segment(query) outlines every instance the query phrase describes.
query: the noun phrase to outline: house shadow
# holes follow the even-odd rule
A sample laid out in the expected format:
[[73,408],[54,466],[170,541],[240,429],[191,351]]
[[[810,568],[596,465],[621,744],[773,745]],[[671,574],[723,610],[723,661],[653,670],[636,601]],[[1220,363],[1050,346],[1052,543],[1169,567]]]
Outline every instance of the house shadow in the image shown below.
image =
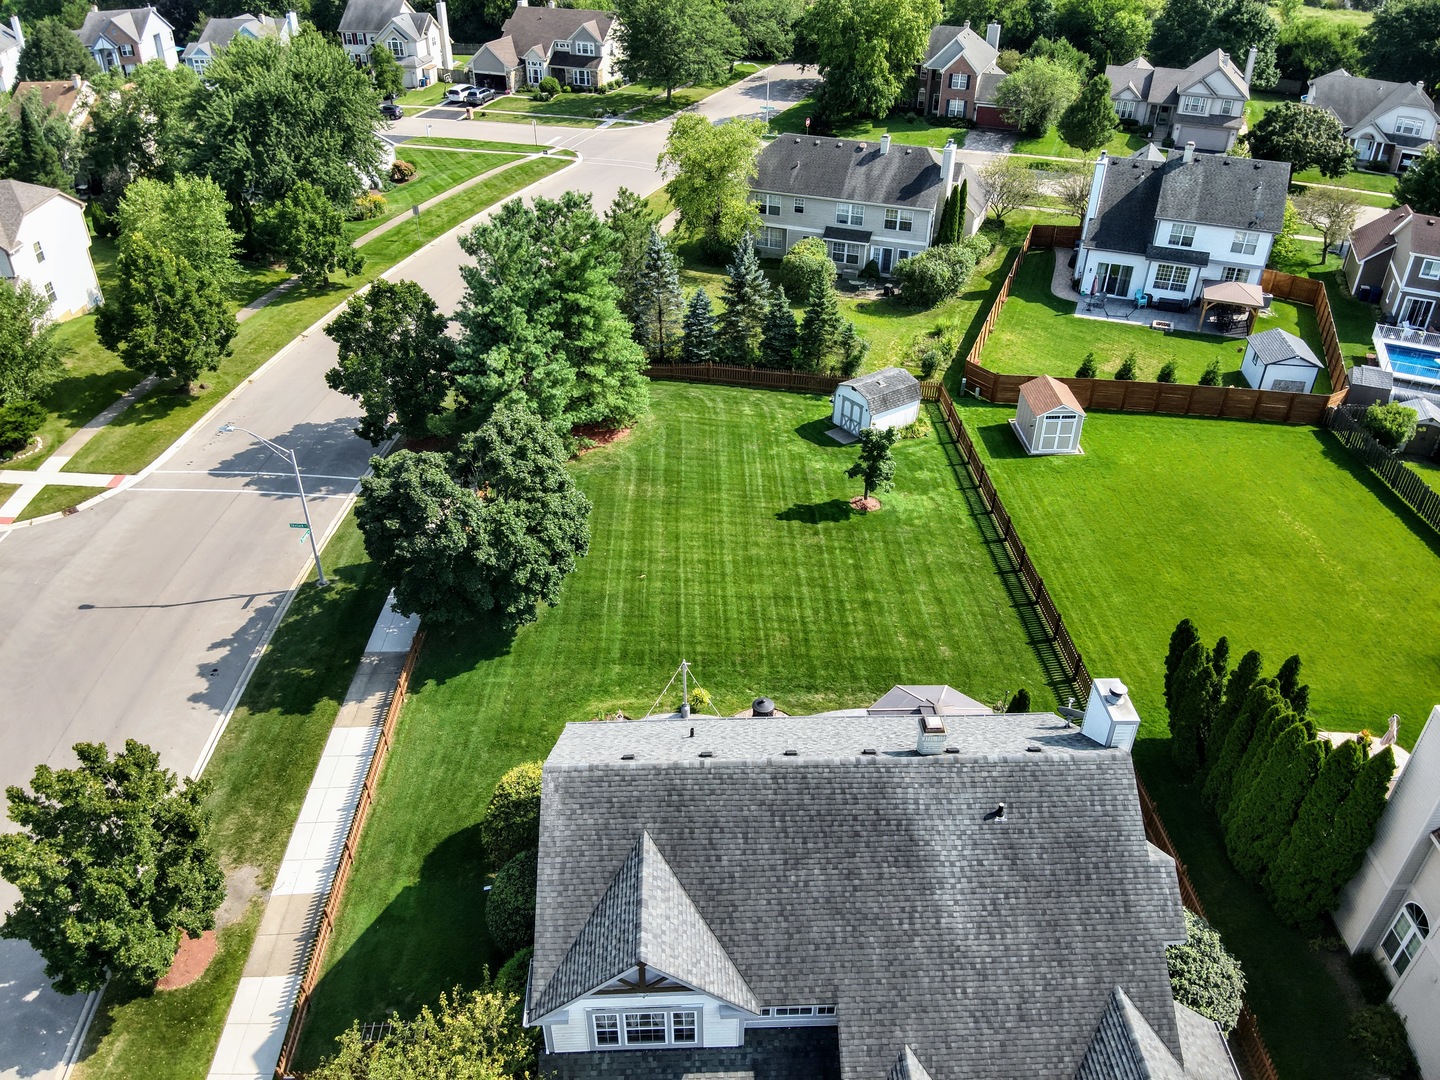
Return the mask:
[[487,858],[477,822],[445,838],[424,857],[417,879],[401,888],[317,982],[295,1065],[304,1074],[334,1050],[334,1039],[356,1023],[384,1022],[392,1012],[409,1019],[444,993],[458,987],[463,991],[480,987],[487,969],[493,974],[507,957],[494,953],[485,925]]
[[796,504],[776,514],[776,519],[780,521],[795,522],[811,525],[845,521],[856,514],[848,499],[836,498],[825,502],[809,504]]

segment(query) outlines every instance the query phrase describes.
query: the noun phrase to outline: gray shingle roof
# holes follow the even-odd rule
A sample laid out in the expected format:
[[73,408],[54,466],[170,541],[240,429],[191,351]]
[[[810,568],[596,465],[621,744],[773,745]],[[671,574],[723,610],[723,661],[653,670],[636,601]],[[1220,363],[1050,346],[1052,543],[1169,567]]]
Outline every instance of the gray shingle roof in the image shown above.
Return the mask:
[[968,24],[963,26],[939,25],[931,30],[922,67],[940,69],[948,68],[958,58],[963,55],[976,72],[985,72],[996,63],[998,52],[980,35],[971,29]]
[[798,1027],[747,1030],[744,1046],[729,1048],[701,1048],[648,1053],[619,1051],[546,1054],[540,1055],[540,1075],[548,1080],[612,1080],[619,1075],[626,1080],[814,1080],[840,1080],[837,1033],[835,1027]]
[[[1129,755],[1094,744],[1050,713],[946,717],[953,753],[917,756],[918,718],[836,714],[816,717],[581,723],[567,725],[544,767],[532,1003],[539,1000],[645,832],[760,1004],[836,1003],[843,1078],[879,1080],[909,1044],[938,1080],[1073,1077],[1113,988],[1121,984],[1167,1048],[1181,1052],[1163,947],[1185,936],[1173,862],[1145,842]],[[635,1075],[619,1061],[612,1075]]]
[[[487,44],[507,63],[512,52],[518,59],[537,46],[548,58],[555,41],[571,39],[575,32],[588,24],[591,31],[597,33],[602,41],[606,39],[615,20],[613,13],[592,9],[551,8],[526,6],[516,8],[502,26],[499,38]],[[577,58],[561,66],[590,66],[591,60],[597,66],[600,58]],[[506,39],[510,39],[508,45],[498,45]]]
[[55,189],[9,179],[0,181],[0,247],[13,252],[17,234],[26,215],[51,199],[58,196],[64,198],[69,196]]
[[783,135],[767,145],[758,157],[756,178],[751,187],[757,191],[913,208],[935,209],[944,193],[939,159],[930,148],[893,143],[887,154],[882,154],[878,143],[805,136]]
[[1297,359],[1317,368],[1325,367],[1306,342],[1282,328],[1276,327],[1249,336],[1247,343],[1254,351],[1261,364],[1265,366],[1288,362]]
[[1348,380],[1352,386],[1363,386],[1389,389],[1393,388],[1393,374],[1390,370],[1374,365],[1357,364],[1348,371]]
[[115,43],[138,45],[147,32],[147,26],[150,19],[157,19],[166,26],[171,26],[154,7],[129,9],[93,10],[88,12],[80,28],[75,31],[84,45],[91,49],[102,36]]
[[841,384],[852,388],[864,398],[873,416],[881,414],[919,401],[921,396],[920,385],[913,375],[901,368],[889,367],[846,381]]
[[1186,1080],[1185,1071],[1169,1048],[1130,1000],[1121,988],[1115,987],[1084,1058],[1074,1076],[1074,1080]]
[[868,708],[870,715],[884,714],[915,715],[960,715],[964,714],[987,715],[993,712],[990,707],[967,696],[947,685],[896,685]]
[[[1416,84],[1387,81],[1353,76],[1342,68],[1312,79],[1307,96],[1310,103],[1333,113],[1344,125],[1347,133],[1375,120],[1381,114],[1402,106],[1436,115],[1435,105]],[[1384,132],[1395,141],[1394,133]]]
[[407,0],[348,0],[337,29],[341,32],[349,32],[379,34],[394,17],[410,9]]
[[[1215,49],[1185,68],[1154,67],[1142,58],[1120,65],[1107,65],[1105,73],[1111,84],[1113,97],[1117,97],[1127,85],[1132,86],[1141,99],[1153,104],[1178,104],[1180,90],[1191,86],[1218,71],[1224,71],[1244,87],[1243,74],[1222,50]],[[1188,124],[1201,118],[1177,116],[1174,118]]]
[[1382,216],[1355,229],[1351,234],[1351,243],[1357,260],[1363,262],[1377,254],[1395,248],[1395,239],[1392,234],[1398,225],[1413,213],[1409,205],[1403,205],[1387,212]]
[[1440,406],[1428,398],[1416,396],[1400,400],[1400,404],[1413,410],[1417,413],[1417,424],[1424,426],[1440,426]]

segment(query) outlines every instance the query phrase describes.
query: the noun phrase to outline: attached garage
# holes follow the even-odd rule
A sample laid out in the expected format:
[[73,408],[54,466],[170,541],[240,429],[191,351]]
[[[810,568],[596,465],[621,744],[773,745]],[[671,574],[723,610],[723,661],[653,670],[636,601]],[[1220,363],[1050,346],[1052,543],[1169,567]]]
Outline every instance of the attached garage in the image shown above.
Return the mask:
[[1080,443],[1085,413],[1067,385],[1049,376],[1041,376],[1023,384],[1020,389],[1016,416],[1010,423],[1029,455],[1083,454]]
[[885,429],[907,425],[917,420],[921,397],[920,384],[909,372],[897,367],[889,367],[842,383],[837,387],[833,398],[832,423],[853,436],[868,428]]
[[1255,389],[1312,393],[1316,377],[1325,366],[1305,342],[1287,331],[1278,327],[1251,335],[1248,339],[1241,371],[1249,386]]

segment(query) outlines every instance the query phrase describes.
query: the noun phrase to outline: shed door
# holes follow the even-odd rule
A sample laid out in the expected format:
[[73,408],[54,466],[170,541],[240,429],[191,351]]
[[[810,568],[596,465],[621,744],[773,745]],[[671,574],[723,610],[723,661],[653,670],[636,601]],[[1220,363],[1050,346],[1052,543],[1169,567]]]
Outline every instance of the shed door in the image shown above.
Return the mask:
[[847,396],[841,399],[840,418],[840,426],[853,434],[860,434],[863,416],[863,404],[852,397]]
[[1037,426],[1037,452],[1052,452],[1071,449],[1074,442],[1075,430],[1078,419],[1075,413],[1063,412],[1054,412],[1041,418]]
[[1307,392],[1307,386],[1304,380],[1295,380],[1277,379],[1272,382],[1271,390],[1301,393]]

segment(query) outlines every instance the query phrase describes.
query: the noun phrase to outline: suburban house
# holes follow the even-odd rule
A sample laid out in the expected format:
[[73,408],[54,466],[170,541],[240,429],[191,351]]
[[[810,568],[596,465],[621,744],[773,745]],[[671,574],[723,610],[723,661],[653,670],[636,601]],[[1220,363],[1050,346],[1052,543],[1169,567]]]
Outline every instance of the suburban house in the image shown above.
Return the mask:
[[22,26],[18,15],[11,15],[8,26],[0,26],[0,91],[9,91],[15,84],[18,78],[18,68],[19,58],[25,42]]
[[945,687],[902,688],[871,707],[807,716],[709,717],[567,724],[543,767],[534,951],[525,1002],[525,1023],[544,1029],[540,1073],[561,1079],[802,1076],[810,1080],[1156,1077],[1239,1080],[1218,1026],[1173,1000],[1164,949],[1187,938],[1174,861],[1146,841],[1128,746],[1140,721],[1122,684],[1100,679],[1092,692],[1084,731],[1109,734],[1103,743],[1051,713],[1000,714]]
[[1334,114],[1344,126],[1346,138],[1355,149],[1359,164],[1392,172],[1404,171],[1437,138],[1437,112],[1422,83],[1391,82],[1354,76],[1341,68],[1313,79],[1303,100]]
[[1389,1001],[1406,1020],[1410,1040],[1425,1080],[1440,1078],[1440,950],[1426,946],[1440,930],[1440,799],[1440,709],[1435,708],[1392,788],[1391,795],[1361,869],[1343,891],[1334,919],[1351,953],[1372,953],[1392,983]]
[[1125,158],[1111,158],[1102,152],[1096,164],[1082,229],[1075,276],[1085,294],[1131,299],[1143,298],[1152,305],[1187,309],[1206,286],[1221,282],[1259,283],[1274,240],[1283,224],[1290,171],[1288,163],[1199,154],[1188,143],[1183,151],[1165,156],[1151,145]]
[[1001,27],[998,23],[990,23],[983,39],[973,31],[968,21],[962,26],[939,25],[931,30],[925,56],[918,67],[916,108],[926,115],[969,120],[986,127],[1011,127],[995,105],[995,90],[1006,75],[997,63]]
[[889,367],[840,383],[832,398],[832,423],[854,436],[869,428],[882,429],[910,425],[917,419],[921,400],[920,384],[913,375],[901,368]]
[[1426,330],[1440,330],[1440,223],[1436,216],[1416,214],[1407,204],[1353,230],[1343,267],[1347,284],[1356,298],[1379,303],[1386,315],[1400,325]]
[[13,117],[18,117],[23,99],[30,94],[37,94],[44,109],[53,109],[56,114],[65,118],[73,129],[79,130],[85,126],[95,97],[94,91],[90,84],[77,74],[68,79],[48,81],[29,81],[16,84],[11,96],[9,111]]
[[467,70],[476,85],[507,93],[537,85],[547,76],[554,76],[563,85],[587,90],[619,79],[619,50],[616,16],[611,12],[589,9],[528,6],[525,0],[521,0],[502,26],[500,36],[482,46],[473,56]]
[[1256,389],[1308,393],[1312,392],[1317,374],[1326,367],[1306,342],[1282,328],[1275,327],[1252,335],[1247,339],[1241,371],[1249,386]]
[[1183,69],[1154,67],[1141,57],[1123,65],[1108,65],[1105,72],[1111,83],[1111,96],[1120,120],[1134,120],[1139,127],[1152,127],[1152,138],[1159,143],[1169,136],[1177,147],[1193,142],[1198,150],[1224,153],[1232,148],[1244,125],[1244,107],[1250,96],[1249,85],[1257,53],[1252,46],[1243,73],[1222,50],[1217,49]]
[[985,198],[979,174],[957,163],[955,145],[948,142],[940,155],[925,147],[895,144],[884,134],[877,143],[811,136],[783,135],[768,144],[759,156],[751,193],[764,224],[756,238],[756,249],[768,257],[780,257],[804,237],[822,238],[841,275],[855,276],[873,259],[882,275],[889,276],[898,262],[930,247],[944,202],[955,182],[967,180],[966,233],[974,233],[984,217]]
[[209,63],[238,36],[254,39],[275,38],[284,43],[300,31],[297,14],[291,11],[283,19],[263,14],[258,16],[246,13],[230,18],[209,18],[198,39],[186,45],[181,55],[181,61],[198,74],[203,74]]
[[141,64],[159,59],[169,68],[176,68],[178,61],[173,28],[155,7],[101,10],[92,7],[76,34],[104,73],[118,69],[127,75]]
[[1048,375],[1043,375],[1023,383],[1019,390],[1016,417],[1011,420],[1011,426],[1028,454],[1033,456],[1083,453],[1080,443],[1085,413],[1066,384]]
[[0,277],[8,281],[25,280],[50,301],[49,317],[58,320],[86,312],[101,303],[101,293],[89,251],[90,237],[81,201],[58,190],[13,180],[0,180]]
[[412,89],[429,85],[439,80],[442,71],[448,72],[451,66],[450,43],[447,32],[437,20],[445,17],[444,3],[436,4],[436,16],[415,11],[408,0],[348,0],[338,28],[342,45],[357,64],[368,64],[372,48],[378,45],[389,50],[402,68],[405,88]]

